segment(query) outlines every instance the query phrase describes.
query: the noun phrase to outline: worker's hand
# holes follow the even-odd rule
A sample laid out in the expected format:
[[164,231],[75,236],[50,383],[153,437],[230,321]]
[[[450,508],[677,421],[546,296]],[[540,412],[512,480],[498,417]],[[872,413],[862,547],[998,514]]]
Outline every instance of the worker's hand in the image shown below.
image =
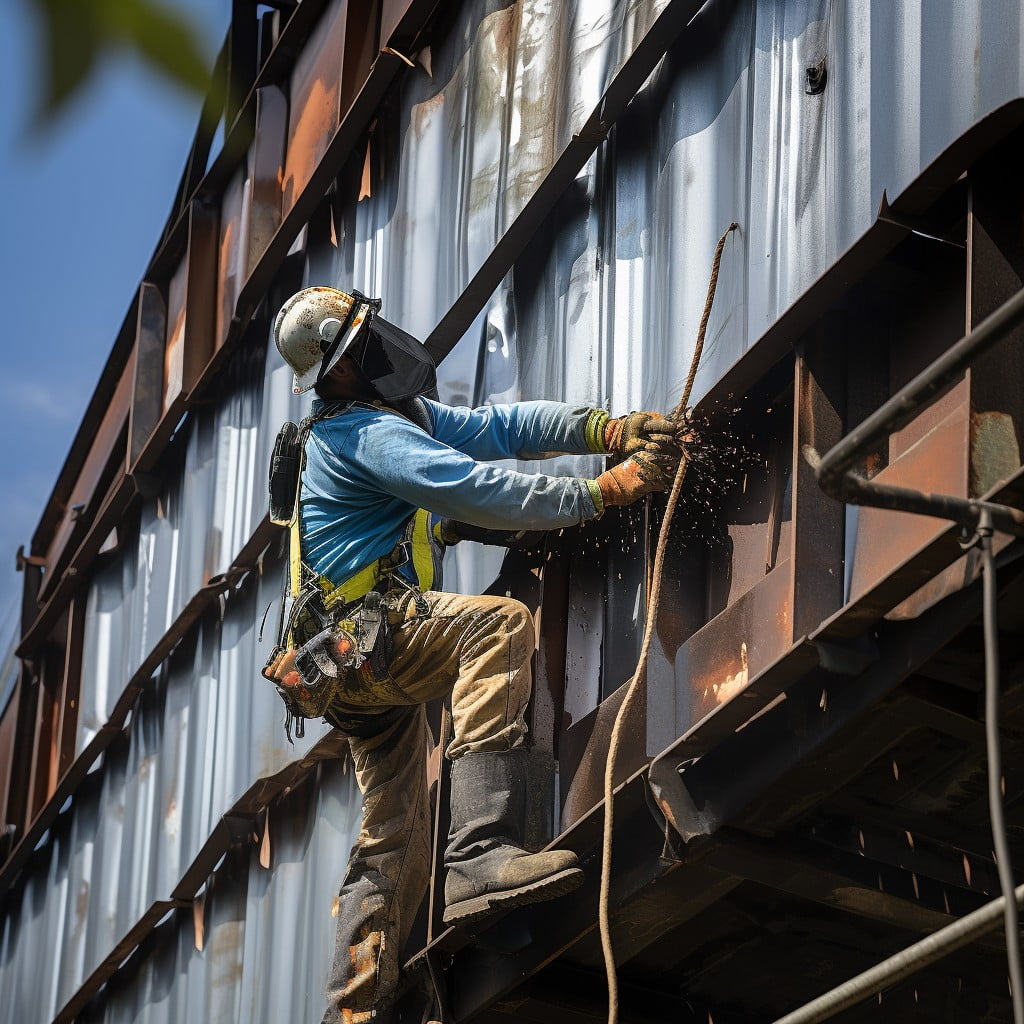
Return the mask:
[[671,486],[682,456],[667,451],[659,442],[649,441],[627,459],[599,475],[596,479],[605,506],[623,506],[631,504],[647,494],[669,490]]
[[679,437],[687,430],[687,425],[682,421],[673,420],[656,413],[639,411],[621,417],[609,419],[604,428],[604,444],[608,453],[620,457],[628,457],[641,450],[651,441],[658,443],[664,452],[682,453]]

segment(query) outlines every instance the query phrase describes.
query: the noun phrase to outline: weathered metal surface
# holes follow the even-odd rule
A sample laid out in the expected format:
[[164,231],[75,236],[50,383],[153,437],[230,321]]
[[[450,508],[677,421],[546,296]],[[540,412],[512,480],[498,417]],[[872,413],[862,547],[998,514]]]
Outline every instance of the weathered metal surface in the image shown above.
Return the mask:
[[402,20],[406,15],[409,8],[414,5],[408,0],[382,0],[381,7],[380,23],[381,37],[385,39],[390,39],[399,27]]
[[129,472],[135,468],[139,457],[159,421],[162,410],[163,376],[163,359],[167,327],[166,305],[157,285],[145,281],[140,284],[135,342],[134,375],[130,413],[128,466]]
[[287,213],[308,183],[315,167],[319,164],[338,125],[339,115],[342,65],[345,48],[348,0],[330,0],[316,27],[304,45],[291,74],[289,93],[289,123],[282,189],[283,213]]
[[[952,494],[966,498],[968,481],[969,407],[963,399],[932,431],[873,478],[874,483],[916,488],[925,492]],[[947,527],[942,521],[883,509],[863,508],[858,515],[850,591],[850,599],[854,601],[891,573],[892,567],[935,540]]]
[[839,317],[828,317],[795,360],[794,415],[792,454],[793,506],[793,537],[791,623],[793,641],[812,633],[822,621],[842,606],[844,595],[843,565],[845,514],[843,507],[823,494],[805,454],[806,445],[823,452],[841,438],[846,410],[843,367],[834,356],[834,346],[846,341]]
[[[825,23],[823,6],[798,12],[764,4],[756,10],[710,9],[690,44],[671,54],[660,79],[632,112],[638,118],[668,110],[681,112],[678,120],[657,117],[659,145],[654,147],[641,119],[624,125],[581,182],[545,228],[549,231],[516,270],[518,280],[491,303],[486,295],[475,298],[476,310],[487,309],[486,324],[468,336],[468,343],[446,376],[443,386],[481,401],[518,393],[594,401],[611,397],[617,407],[661,402],[674,388],[677,364],[686,360],[685,346],[675,346],[674,339],[687,333],[687,320],[679,311],[692,305],[693,291],[703,292],[703,275],[692,272],[703,237],[713,230],[685,205],[699,196],[701,211],[742,207],[756,211],[742,245],[731,249],[722,275],[727,301],[719,306],[711,327],[716,341],[703,382],[716,381],[739,352],[743,351],[816,274],[871,221],[881,185],[895,190],[977,113],[998,104],[1006,91],[986,77],[980,96],[968,89],[952,93],[962,82],[935,81],[919,95],[900,78],[900,95],[907,94],[915,108],[913,123],[924,126],[913,147],[891,148],[891,135],[903,131],[888,109],[877,109],[865,96],[884,94],[893,43],[888,32],[890,10],[882,4],[860,13],[841,8],[831,23],[843,63],[829,83],[852,81],[849,94],[826,90],[817,97],[787,97],[788,72],[823,43]],[[269,367],[265,379],[253,388],[235,392],[228,378],[217,377],[217,403],[229,406],[240,393],[237,419],[213,430],[198,408],[187,424],[179,450],[190,449],[180,462],[158,463],[161,443],[149,448],[150,467],[161,466],[171,478],[160,500],[160,516],[155,499],[145,499],[144,515],[149,517],[139,539],[139,557],[119,561],[117,570],[95,584],[90,599],[96,609],[122,622],[108,634],[115,642],[112,659],[104,664],[98,644],[92,647],[93,680],[99,687],[125,650],[128,663],[169,642],[168,626],[192,608],[189,602],[210,575],[214,575],[240,546],[229,538],[248,535],[260,514],[253,509],[257,471],[246,455],[238,480],[205,471],[217,446],[224,442],[226,454],[221,467],[236,461],[247,443],[260,444],[239,407],[254,401],[275,425],[281,411],[271,393],[281,382],[279,367]],[[397,119],[400,139],[409,145],[394,147],[395,162],[385,167],[379,197],[361,204],[357,215],[343,210],[341,238],[346,240],[333,263],[322,253],[310,254],[318,267],[333,266],[339,277],[381,278],[396,309],[406,318],[419,305],[427,330],[464,289],[481,252],[485,258],[493,237],[485,232],[462,250],[462,239],[486,223],[495,224],[494,209],[483,202],[472,217],[442,215],[429,247],[402,219],[409,200],[437,208],[452,179],[422,172],[449,166],[461,150],[426,107],[416,125],[426,130],[418,137],[406,112]],[[249,690],[235,690],[235,681],[245,679],[252,669],[249,641],[226,642],[203,626],[201,647],[193,633],[181,641],[198,645],[192,653],[182,646],[177,655],[199,679],[187,730],[184,725],[185,703],[173,704],[177,719],[170,732],[176,753],[160,753],[154,762],[164,778],[205,779],[211,773],[213,794],[196,787],[179,807],[195,808],[196,820],[176,819],[193,830],[189,842],[216,829],[210,810],[225,806],[225,793],[253,768],[246,761],[250,734],[259,736],[273,727],[260,719],[238,727],[239,709],[249,700]],[[247,917],[245,964],[267,964],[271,948],[289,947],[289,964],[298,959],[308,967],[300,980],[271,971],[222,988],[227,1017],[238,1016],[237,1007],[259,1006],[270,1020],[295,1012],[295,990],[306,992],[303,1012],[318,1002],[317,970],[325,958],[330,942],[330,921],[317,919],[317,935],[291,931],[289,921],[315,920],[295,913],[295,894],[305,893],[297,865],[309,858],[302,822],[319,821],[320,808],[311,802],[296,811],[294,827],[286,831],[283,845],[272,833],[272,848],[282,845],[293,852],[291,861],[272,858],[269,877],[254,870],[251,905],[235,917]],[[433,65],[439,81],[432,85],[419,74],[416,89],[399,99],[405,110],[442,94],[453,109],[459,109],[474,138],[495,141],[495,150],[508,158],[504,137],[488,135],[493,124],[516,125],[515,106],[503,107],[489,121],[475,108],[463,106],[471,87],[487,69],[448,58],[444,47],[461,54],[478,23],[467,15],[471,31],[461,37],[457,26],[433,45]],[[629,23],[621,38],[615,36],[617,8],[609,16],[570,23],[572,44],[564,58],[569,68],[582,52],[592,63],[580,65],[590,76],[582,88],[558,93],[558,109],[567,112],[560,125],[576,126],[575,114],[596,110],[592,102],[607,82],[604,72],[615,67],[632,40],[622,41],[638,26]],[[338,167],[313,173],[311,199],[301,197],[272,243],[262,270],[250,277],[248,296],[241,295],[239,325],[270,291],[278,265]],[[803,143],[787,150],[785,143],[752,139],[749,164],[758,167],[757,179],[740,181],[734,194],[720,166],[743,169],[747,161],[735,156],[736,132],[768,121],[792,127],[777,138],[815,139],[831,149],[819,163]],[[127,983],[97,1014],[114,1019],[146,1018],[157,1011],[133,1004],[137,994],[150,984],[167,984],[174,975],[173,956],[139,962],[138,984]],[[170,853],[159,853],[153,878],[139,883],[135,875],[120,921],[130,927],[132,914],[145,913],[147,888],[173,880],[189,844],[169,845]],[[488,967],[496,961],[498,984],[513,984],[523,971],[536,969],[526,953],[504,961],[497,955],[481,958],[478,995],[484,1000]],[[36,955],[30,976],[36,991],[51,991],[52,971],[62,971],[64,988],[82,977],[73,954],[59,967]],[[540,163],[526,151],[538,138],[522,135],[521,164],[511,157],[514,204],[529,200],[529,179]],[[908,48],[948,54],[949,31],[922,13],[921,33]],[[364,126],[393,73],[382,58],[374,65],[373,86],[355,103]],[[141,823],[123,839],[124,862],[149,859],[155,844]],[[524,11],[524,25],[550,41],[564,36],[543,31],[564,15],[536,5]],[[412,285],[411,270],[427,265],[446,268],[438,277],[439,299]],[[154,808],[171,809],[140,782],[130,805],[142,823]],[[207,967],[190,953],[187,959],[193,991],[208,993],[213,983]],[[359,136],[354,123],[334,136],[327,162],[345,156]],[[48,919],[18,951],[56,947],[50,939],[60,928]],[[847,187],[824,170],[830,167],[852,167],[850,192],[838,197],[828,189]],[[99,954],[113,947],[122,931],[93,933],[91,947]],[[596,204],[597,178],[619,181],[615,197]],[[325,828],[324,844],[335,857],[348,838]],[[238,885],[225,876],[224,905],[240,905]],[[151,750],[147,736],[135,730],[128,739],[138,754]],[[105,839],[110,863],[121,839],[113,826]],[[530,956],[556,950],[555,938],[569,934],[555,931]],[[171,1014],[184,1004],[183,988],[170,987]],[[180,546],[181,562],[162,561],[166,543]],[[553,123],[550,104],[528,122],[540,126]],[[652,280],[643,275],[644,266],[669,268],[663,279]],[[715,202],[707,202],[707,180],[723,183]],[[648,298],[658,313],[647,319],[635,314]],[[707,723],[709,736],[722,727],[723,716],[715,712]],[[962,32],[973,42],[968,25],[957,21],[953,34],[959,46]],[[346,812],[336,805],[326,813],[327,822],[340,822]],[[418,189],[403,193],[396,184],[403,177],[417,181]],[[173,419],[162,438],[165,442],[184,411],[172,405]],[[775,208],[785,213],[770,225],[757,220]],[[209,541],[203,532],[211,521],[224,535]],[[661,309],[657,304],[658,296],[672,296],[678,307]],[[548,64],[540,59],[530,72],[547,78]],[[800,267],[780,266],[787,254],[798,254]],[[822,109],[803,106],[810,102],[833,104],[826,119]],[[828,211],[830,224],[835,230],[821,231],[821,211]],[[849,129],[830,137],[827,126],[844,123]],[[90,568],[90,547],[83,548],[80,568]],[[181,753],[194,739],[196,757],[186,759]],[[39,883],[50,865],[40,865],[32,884]],[[149,710],[139,716],[152,728],[156,720]],[[123,573],[121,598],[114,585],[117,572]],[[85,830],[86,819],[76,807],[72,812]],[[585,817],[579,825],[594,832],[593,821]],[[817,237],[826,238],[824,255],[814,242]],[[225,495],[223,503],[208,501],[214,492]],[[241,325],[229,329],[229,338],[238,339]],[[780,96],[785,110],[780,113],[772,106]],[[174,765],[193,764],[195,775]],[[870,122],[869,140],[858,132]],[[587,283],[601,274],[599,290]],[[689,279],[679,288],[673,273]],[[69,592],[62,582],[56,591],[66,598]],[[636,367],[636,374],[620,372],[628,364]],[[106,535],[95,537],[94,554]],[[241,447],[231,454],[232,435]],[[441,73],[459,65],[459,75]],[[255,608],[247,607],[244,614],[256,618]],[[501,94],[497,91],[484,96],[489,102]],[[547,289],[537,287],[537,281],[552,282]],[[141,634],[137,651],[132,630]],[[210,674],[210,665],[217,665],[216,681]],[[140,574],[137,592],[131,575]],[[760,39],[772,40],[767,48],[760,47]],[[232,618],[232,629],[245,630]],[[171,521],[160,527],[161,514]],[[173,827],[174,814],[163,820]],[[221,963],[238,963],[226,955]],[[3,948],[19,945],[12,938]],[[230,935],[225,918],[223,936]],[[440,258],[421,260],[423,254]],[[800,658],[809,653],[798,647]],[[232,600],[226,606],[231,619]]]
[[560,757],[559,740],[563,726],[567,649],[566,625],[568,618],[570,573],[568,561],[556,551],[549,549],[545,553],[542,574],[542,596],[538,636],[538,651],[535,661],[534,687],[529,709],[533,748],[555,758]]
[[165,341],[165,348],[163,378],[163,410],[166,411],[171,404],[184,391],[184,357],[186,302],[186,288],[188,268],[188,256],[187,251],[167,283],[167,335]]
[[344,119],[366,79],[372,64],[380,50],[382,38],[386,40],[391,36],[391,30],[382,36],[378,35],[381,18],[381,0],[347,0],[345,16],[346,25],[339,97],[340,116]]
[[[613,725],[628,689],[625,683],[585,716],[566,729],[560,740],[561,829],[569,829],[603,799],[603,783]],[[614,785],[620,785],[646,763],[646,729],[647,707],[646,694],[642,692],[632,702],[628,714],[620,728],[620,748],[616,762]]]
[[282,184],[288,117],[287,97],[275,85],[268,85],[256,90],[255,135],[250,154],[251,190],[245,199],[247,213],[248,235],[244,243],[246,248],[245,277],[258,264],[280,224],[282,213]]
[[689,698],[688,705],[677,709],[677,735],[683,734],[716,708],[741,695],[751,681],[781,657],[792,645],[791,563],[787,561],[770,572],[756,585],[715,617],[680,648],[675,659],[676,686]]
[[[63,515],[46,550],[46,572],[39,595],[44,601],[50,597],[70,557],[97,515],[100,505],[106,496],[103,490],[104,481],[112,471],[123,473],[127,452],[119,447],[118,442],[127,424],[132,395],[134,360],[134,356],[126,363],[116,389],[96,432],[94,445],[85,459],[66,503]],[[79,514],[72,513],[79,506]]]
[[252,182],[247,173],[247,161],[243,161],[243,165],[234,175],[226,188],[220,205],[219,224],[219,244],[216,262],[216,299],[213,338],[215,349],[224,343],[233,316],[238,294],[246,275],[247,250],[246,239],[241,235],[246,226],[243,221],[244,198],[246,193],[251,193]]
[[217,256],[216,215],[197,202],[190,204],[186,252],[167,284],[167,333],[164,369],[163,408],[166,415],[179,398],[186,398],[198,381],[201,372],[213,351]]

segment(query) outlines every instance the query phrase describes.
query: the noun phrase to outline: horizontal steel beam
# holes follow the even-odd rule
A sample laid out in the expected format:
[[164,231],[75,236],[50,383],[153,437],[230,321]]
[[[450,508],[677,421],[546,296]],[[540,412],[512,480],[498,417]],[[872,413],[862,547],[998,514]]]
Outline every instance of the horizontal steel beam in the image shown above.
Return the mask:
[[[979,581],[947,598],[913,621],[885,623],[877,631],[878,659],[857,675],[835,674],[819,667],[798,666],[786,673],[786,663],[801,647],[753,680],[744,691],[694,727],[650,763],[650,783],[659,807],[684,843],[714,833],[724,825],[739,822],[744,809],[795,764],[836,737],[944,646],[980,613],[982,595]],[[769,713],[751,721],[751,717],[785,689],[786,699]],[[1023,570],[1019,558],[1003,581],[1004,587]],[[720,718],[733,727],[726,736],[715,721]],[[735,704],[735,711],[727,716],[725,711]],[[707,732],[713,735],[715,743],[708,743]]]

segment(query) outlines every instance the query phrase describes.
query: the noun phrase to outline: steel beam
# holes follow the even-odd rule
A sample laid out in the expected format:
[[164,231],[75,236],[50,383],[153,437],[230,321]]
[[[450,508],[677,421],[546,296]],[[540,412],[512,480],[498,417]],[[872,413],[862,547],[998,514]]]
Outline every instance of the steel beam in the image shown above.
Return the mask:
[[[744,809],[795,765],[831,741],[945,645],[980,613],[981,587],[976,583],[944,600],[914,621],[885,623],[878,630],[879,659],[855,678],[819,669],[786,675],[782,663],[765,671],[746,688],[751,701],[723,721],[734,725],[732,736],[715,727],[715,719],[740,702],[740,695],[687,733],[650,764],[650,782],[659,806],[684,842],[716,832],[723,825],[740,820]],[[785,689],[787,698],[769,712],[745,724],[756,710]],[[842,775],[832,772],[829,785],[841,785]],[[1019,562],[1008,571],[1014,578],[1020,571]]]

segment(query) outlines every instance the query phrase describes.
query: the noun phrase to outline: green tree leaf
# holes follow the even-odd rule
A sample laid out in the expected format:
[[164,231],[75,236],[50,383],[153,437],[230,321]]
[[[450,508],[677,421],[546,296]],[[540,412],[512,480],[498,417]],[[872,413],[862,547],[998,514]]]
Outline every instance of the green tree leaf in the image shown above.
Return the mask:
[[182,13],[159,0],[30,0],[42,24],[47,65],[39,112],[44,124],[88,83],[103,58],[116,48],[134,52],[151,68],[175,84],[191,92],[204,92],[210,84],[209,68],[196,28]]

